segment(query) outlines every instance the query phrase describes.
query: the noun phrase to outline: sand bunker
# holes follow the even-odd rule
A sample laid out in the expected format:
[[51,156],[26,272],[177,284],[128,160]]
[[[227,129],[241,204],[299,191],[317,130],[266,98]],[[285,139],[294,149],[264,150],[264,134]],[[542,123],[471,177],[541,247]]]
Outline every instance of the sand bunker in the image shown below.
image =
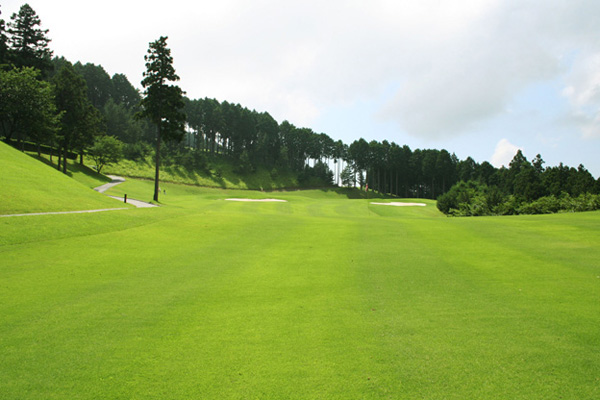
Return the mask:
[[228,201],[232,201],[251,202],[287,202],[287,200],[275,199],[254,199],[236,198],[231,198],[227,199],[224,200]]
[[378,205],[395,206],[426,206],[426,204],[424,203],[415,203],[397,202],[383,203],[371,202],[370,204]]

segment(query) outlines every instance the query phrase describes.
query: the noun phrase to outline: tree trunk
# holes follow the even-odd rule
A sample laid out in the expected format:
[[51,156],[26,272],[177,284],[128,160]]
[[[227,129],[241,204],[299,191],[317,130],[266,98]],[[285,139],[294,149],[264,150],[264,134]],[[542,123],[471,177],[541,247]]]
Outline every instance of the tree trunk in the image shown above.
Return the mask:
[[83,165],[83,151],[81,151],[80,156],[80,165]]
[[386,168],[384,171],[384,185],[385,193],[391,195],[392,193],[391,177],[391,171],[390,171]]
[[161,134],[161,130],[160,123],[156,126],[158,127],[157,132],[156,156],[155,161],[156,165],[155,174],[155,181],[154,198],[153,196],[154,201],[158,202],[159,196],[158,198],[159,188],[159,174],[160,156]]
[[57,165],[57,170],[60,171],[61,169],[61,165],[62,147],[60,146],[58,147],[58,151],[57,158],[58,156]]
[[66,145],[63,150],[64,151],[63,158],[63,173],[66,174],[67,174],[67,163],[68,149]]

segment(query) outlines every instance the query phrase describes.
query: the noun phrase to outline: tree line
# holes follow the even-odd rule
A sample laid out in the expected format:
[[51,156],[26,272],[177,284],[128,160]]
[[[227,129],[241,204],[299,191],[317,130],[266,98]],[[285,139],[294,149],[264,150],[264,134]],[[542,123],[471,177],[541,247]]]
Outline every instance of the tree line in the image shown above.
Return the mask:
[[581,164],[576,168],[566,166],[561,163],[557,166],[544,168],[545,162],[539,154],[530,162],[519,149],[507,168],[490,169],[488,173],[464,179],[450,188],[450,190],[438,197],[437,205],[438,209],[448,215],[464,216],[532,214],[543,214],[564,211],[590,211],[600,209],[600,179],[595,180],[591,173]]
[[139,93],[122,74],[116,74],[111,77],[101,67],[90,64],[72,63],[63,58],[54,57],[49,45],[48,30],[41,28],[40,18],[28,4],[24,4],[8,23],[0,18],[0,134],[7,142],[16,143],[23,151],[26,146],[31,150],[31,141],[38,153],[45,152],[58,157],[57,167],[66,173],[66,158],[74,158],[77,153],[82,163],[84,153],[106,152],[106,145],[115,145],[120,152],[120,143],[110,134],[127,135],[133,140],[141,138],[149,129],[143,121],[135,121],[133,116],[140,101]]
[[[24,4],[7,25],[0,19],[0,134],[7,140],[17,141],[23,149],[26,141],[33,142],[38,152],[49,150],[63,160],[77,154],[82,162],[84,154],[98,156],[111,151],[107,143],[112,141],[112,147],[129,159],[138,160],[154,157],[156,165],[174,163],[190,168],[203,169],[215,157],[226,158],[235,165],[238,173],[243,174],[262,168],[293,171],[298,174],[299,181],[317,177],[325,184],[339,184],[371,190],[402,197],[418,197],[436,199],[461,182],[476,182],[523,201],[532,201],[549,194],[559,195],[564,192],[576,196],[584,192],[597,193],[600,185],[582,165],[577,169],[565,166],[544,168],[540,155],[530,163],[519,152],[508,168],[496,168],[488,162],[477,163],[470,156],[463,160],[446,150],[416,149],[386,141],[367,141],[361,138],[347,144],[306,127],[297,127],[287,121],[279,123],[268,113],[249,109],[239,104],[208,98],[188,99],[180,89],[174,109],[181,116],[173,134],[169,134],[164,115],[158,118],[148,110],[154,103],[148,99],[158,78],[152,70],[160,51],[171,68],[173,61],[166,46],[166,37],[151,43],[147,59],[147,71],[142,82],[146,92],[141,94],[123,74],[109,75],[101,65],[72,63],[61,57],[54,57],[49,45],[48,30],[40,29],[41,21],[29,5]],[[163,157],[159,159],[159,145],[164,142]],[[454,203],[446,211],[460,206]],[[178,79],[173,68],[171,77]],[[62,162],[62,169],[66,172],[66,163]],[[162,128],[167,134],[159,135]]]

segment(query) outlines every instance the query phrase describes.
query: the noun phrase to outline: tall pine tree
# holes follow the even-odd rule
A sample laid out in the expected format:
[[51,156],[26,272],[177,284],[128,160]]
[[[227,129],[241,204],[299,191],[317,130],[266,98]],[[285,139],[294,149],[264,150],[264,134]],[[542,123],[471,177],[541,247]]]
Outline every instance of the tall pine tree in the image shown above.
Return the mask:
[[63,154],[63,172],[66,173],[67,169],[66,162],[67,154],[73,150],[77,150],[82,154],[85,148],[92,145],[94,140],[94,136],[99,130],[100,117],[99,113],[91,104],[87,96],[87,89],[85,81],[81,76],[77,74],[72,65],[68,63],[64,65],[58,73],[53,78],[55,97],[58,110],[61,114],[61,128],[59,134],[59,144]]
[[[6,34],[6,28],[4,19],[0,19],[0,67],[8,62],[8,38]],[[1,12],[0,10],[0,14],[1,16]]]
[[16,67],[21,67],[26,66],[33,67],[41,71],[43,76],[47,76],[48,72],[52,69],[52,65],[51,61],[52,53],[48,46],[50,40],[47,36],[48,30],[40,29],[41,21],[37,14],[28,4],[24,4],[20,9],[18,14],[13,14],[11,17],[12,22],[8,22],[10,38],[9,41],[12,60]]
[[166,43],[167,37],[162,36],[157,40],[150,43],[148,53],[145,57],[147,70],[141,83],[144,89],[140,115],[147,118],[157,127],[156,148],[156,159],[154,201],[158,201],[159,185],[160,149],[162,140],[172,140],[181,141],[184,135],[184,125],[186,117],[183,111],[184,105],[183,92],[177,85],[169,84],[180,79],[173,66],[173,59]]

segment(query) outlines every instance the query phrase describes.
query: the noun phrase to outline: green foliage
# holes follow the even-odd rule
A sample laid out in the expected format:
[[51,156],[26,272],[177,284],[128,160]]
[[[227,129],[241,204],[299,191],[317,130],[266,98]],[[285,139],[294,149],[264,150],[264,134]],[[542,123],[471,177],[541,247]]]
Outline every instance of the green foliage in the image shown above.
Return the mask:
[[[185,152],[178,156],[174,155],[164,158],[165,163],[161,163],[161,181],[179,183],[189,185],[238,189],[261,189],[265,190],[294,189],[311,186],[299,184],[297,172],[281,168],[277,169],[277,174],[272,174],[272,170],[262,167],[258,167],[252,172],[240,173],[238,164],[230,159],[224,158],[209,159],[206,155],[200,152]],[[133,160],[125,159],[114,165],[106,166],[103,171],[108,174],[112,174],[127,177],[136,177],[151,180],[154,176],[154,166],[151,154],[144,159]],[[323,182],[317,182],[313,186],[324,187]],[[220,170],[220,177],[216,174]]]
[[30,138],[39,143],[51,144],[57,128],[58,118],[51,85],[39,79],[39,73],[34,68],[27,68],[20,69],[13,69],[9,71],[0,70],[0,127],[2,135],[9,139],[13,137],[21,141]]
[[125,143],[123,147],[123,154],[124,158],[135,161],[145,160],[153,151],[150,145],[143,142],[139,142],[135,143]]
[[299,175],[298,180],[300,184],[306,187],[316,187],[329,186],[333,185],[333,174],[324,162],[317,161],[313,167],[307,165],[304,169]]
[[103,108],[103,113],[106,125],[106,133],[112,136],[118,137],[122,141],[126,143],[132,144],[147,143],[142,141],[144,129],[144,121],[134,117],[134,112],[126,107],[125,103],[117,103],[110,97]]
[[93,145],[88,149],[87,154],[95,163],[97,172],[101,173],[102,168],[106,165],[117,163],[120,161],[123,155],[123,143],[116,138],[108,135],[102,135],[104,136],[97,137]]
[[111,79],[112,83],[112,89],[111,98],[115,103],[124,105],[128,110],[133,110],[138,107],[141,100],[141,97],[138,91],[131,84],[127,78],[124,74],[114,74]]
[[[8,63],[8,37],[6,34],[6,28],[4,19],[0,19],[0,69],[4,65]],[[1,9],[0,14],[1,16]]]
[[207,172],[208,163],[206,154],[198,151],[190,151],[181,143],[168,142],[165,147],[164,156],[162,159],[162,165],[174,167],[181,167],[189,171],[193,171],[195,170],[203,172]]
[[[298,174],[304,185],[315,185],[329,182],[328,162],[344,160],[351,166],[360,184],[380,193],[389,193],[397,196],[434,198],[444,193],[458,181],[478,181],[491,189],[467,208],[455,205],[456,212],[469,215],[485,213],[517,213],[519,206],[549,195],[559,196],[563,191],[575,197],[585,193],[600,194],[600,183],[581,165],[576,169],[563,166],[544,168],[545,162],[539,154],[530,162],[519,150],[507,168],[496,169],[488,162],[478,163],[471,157],[461,160],[444,149],[411,149],[386,140],[368,142],[361,138],[348,145],[305,127],[299,128],[284,120],[280,125],[268,112],[256,112],[240,105],[214,99],[186,99],[178,86],[171,84],[179,79],[174,68],[170,50],[166,46],[167,37],[161,37],[149,45],[143,82],[144,94],[143,99],[123,74],[116,74],[111,78],[101,65],[75,63],[76,76],[69,77],[72,86],[68,89],[62,72],[55,74],[57,105],[64,115],[59,140],[62,154],[68,148],[81,154],[92,144],[94,135],[108,133],[128,144],[124,149],[126,156],[133,160],[142,160],[148,155],[147,144],[156,145],[155,179],[158,187],[158,180],[162,142],[183,141],[184,145],[166,153],[165,165],[176,163],[185,169],[204,168],[221,156],[233,164],[237,174],[253,174],[260,169],[268,170],[273,177],[291,171]],[[49,59],[47,31],[39,29],[40,20],[28,5],[24,5],[10,24],[9,37],[0,22],[0,65],[3,61],[3,44],[11,43],[10,53],[18,54],[17,42],[30,43],[21,50],[35,55],[27,65],[34,65],[37,59]],[[102,112],[102,116],[88,105],[80,108],[84,111],[67,111],[66,97],[60,94],[61,90],[72,89],[78,93],[74,98],[80,98],[76,83],[79,78],[85,81],[86,101]],[[54,58],[53,63],[57,71],[67,70],[72,66],[65,58]],[[28,130],[21,139],[40,142],[40,130]],[[324,163],[315,170],[304,168],[315,163]],[[442,197],[442,207],[449,210],[448,199]],[[344,184],[349,185],[348,170],[345,174]],[[142,118],[134,121],[134,115]],[[76,120],[80,126],[74,129]]]
[[10,48],[9,56],[16,67],[33,67],[40,71],[45,75],[50,71],[51,67],[50,60],[52,56],[52,52],[48,47],[50,40],[47,36],[48,30],[40,29],[41,21],[37,14],[28,4],[23,4],[18,12],[12,15],[11,20],[8,24],[8,28]]
[[114,91],[112,80],[102,66],[89,63],[83,65],[79,62],[74,65],[75,70],[82,76],[86,83],[87,91],[87,96],[93,106],[95,106],[98,110],[102,110]]
[[246,174],[251,173],[255,171],[255,168],[252,163],[249,155],[247,150],[243,150],[240,156],[238,166],[235,171],[240,174]]
[[159,133],[163,139],[180,141],[184,133],[185,114],[181,111],[184,107],[182,90],[176,85],[168,84],[179,80],[179,76],[175,72],[171,53],[166,44],[167,37],[161,37],[157,40],[150,43],[148,53],[144,58],[146,62],[146,70],[141,84],[145,89],[141,105],[142,109],[140,115],[146,117],[159,128]]
[[462,181],[455,185],[446,193],[438,197],[437,202],[438,209],[445,214],[454,215],[481,215],[489,212],[489,207],[487,204],[487,198],[486,194],[488,190],[487,186],[476,181],[470,181],[466,182]]
[[58,110],[61,112],[61,122],[59,134],[61,147],[68,150],[72,149],[76,149],[81,152],[93,143],[94,136],[99,133],[101,126],[101,118],[98,110],[92,106],[87,96],[87,92],[85,80],[76,72],[72,65],[66,63],[62,68],[53,78],[55,98]]
[[567,198],[560,199],[553,195],[549,196],[545,196],[531,202],[522,204],[518,209],[518,214],[545,214],[556,213],[562,210],[565,210],[564,206],[566,205],[564,200]]
[[355,181],[353,168],[349,165],[347,165],[343,170],[341,174],[341,177],[342,185],[347,187],[351,187],[354,183],[354,181]]
[[162,36],[157,40],[150,43],[148,53],[144,58],[146,62],[146,70],[142,84],[145,90],[143,99],[140,104],[141,108],[139,116],[147,118],[157,127],[155,173],[155,185],[153,201],[158,201],[159,185],[160,153],[161,140],[171,140],[179,142],[183,137],[186,117],[182,110],[184,106],[182,90],[178,86],[168,83],[178,81],[179,77],[175,72],[170,50],[166,44],[167,37]]
[[600,195],[585,193],[575,197],[570,196],[569,193],[564,192],[559,196],[552,195],[541,197],[531,201],[525,201],[523,197],[511,195],[505,197],[498,188],[494,186],[490,187],[474,181],[456,183],[447,193],[438,197],[437,208],[446,215],[463,216],[502,215],[533,214],[547,214],[561,212],[593,211],[600,209]]

